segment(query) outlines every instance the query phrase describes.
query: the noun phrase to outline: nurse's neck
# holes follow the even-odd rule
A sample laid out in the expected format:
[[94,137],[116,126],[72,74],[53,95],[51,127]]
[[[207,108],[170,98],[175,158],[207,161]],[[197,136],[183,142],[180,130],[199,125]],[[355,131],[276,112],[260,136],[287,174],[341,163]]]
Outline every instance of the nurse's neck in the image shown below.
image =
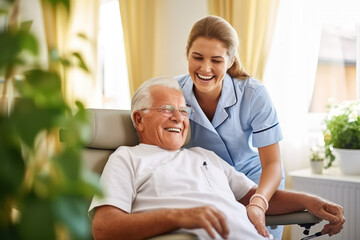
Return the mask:
[[198,103],[200,106],[202,110],[209,120],[211,123],[215,114],[217,105],[221,95],[221,92],[217,93],[211,92],[201,92],[199,91],[194,87],[193,91]]

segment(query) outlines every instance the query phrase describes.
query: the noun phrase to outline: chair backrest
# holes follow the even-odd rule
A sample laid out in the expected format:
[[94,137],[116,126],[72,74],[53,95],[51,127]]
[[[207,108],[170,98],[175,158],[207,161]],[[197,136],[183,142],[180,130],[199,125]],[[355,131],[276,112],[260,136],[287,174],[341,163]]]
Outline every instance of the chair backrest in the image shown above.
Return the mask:
[[[85,109],[91,114],[91,138],[89,144],[84,149],[82,153],[84,167],[94,172],[101,174],[102,171],[111,153],[115,151],[120,146],[136,146],[139,142],[138,136],[131,120],[131,111],[129,110],[96,109]],[[188,142],[190,135],[190,127],[189,129],[186,142]]]
[[87,109],[91,116],[91,138],[89,144],[84,149],[82,153],[83,155],[83,163],[86,168],[97,173],[101,173],[111,153],[115,151],[120,146],[133,146],[138,144],[139,140],[135,129],[131,120],[131,111],[129,110],[96,109]]

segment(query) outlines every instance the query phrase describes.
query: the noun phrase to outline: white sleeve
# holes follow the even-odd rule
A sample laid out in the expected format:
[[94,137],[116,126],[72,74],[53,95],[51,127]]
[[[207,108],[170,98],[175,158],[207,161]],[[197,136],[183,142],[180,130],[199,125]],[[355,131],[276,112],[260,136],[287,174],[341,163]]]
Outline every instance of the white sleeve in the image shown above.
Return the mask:
[[126,147],[119,147],[114,153],[110,155],[108,162],[106,164],[100,179],[100,184],[102,188],[103,192],[103,197],[96,196],[95,195],[93,199],[89,209],[89,215],[92,216],[92,210],[97,207],[104,205],[110,205],[118,208],[126,212],[131,212],[132,203],[136,195],[134,184],[135,175],[131,157]]

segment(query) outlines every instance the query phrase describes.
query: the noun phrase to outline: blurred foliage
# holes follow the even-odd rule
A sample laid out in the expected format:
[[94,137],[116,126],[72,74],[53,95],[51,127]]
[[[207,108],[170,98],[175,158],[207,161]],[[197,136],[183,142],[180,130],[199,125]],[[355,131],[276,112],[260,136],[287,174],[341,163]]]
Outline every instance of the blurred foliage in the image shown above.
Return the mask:
[[70,0],[44,0],[42,1],[50,3],[55,6],[62,5],[68,10],[66,11],[70,11]]
[[[88,140],[90,131],[89,118],[81,102],[76,103],[77,109],[72,109],[64,98],[62,91],[62,83],[59,73],[41,69],[25,60],[24,54],[30,54],[36,58],[38,53],[38,44],[36,39],[29,31],[31,22],[25,22],[14,28],[0,32],[0,72],[6,73],[8,82],[11,80],[18,95],[10,111],[0,110],[0,239],[7,240],[27,239],[31,240],[68,238],[75,239],[89,239],[91,232],[90,222],[88,218],[87,212],[91,198],[95,194],[101,195],[101,190],[98,184],[98,176],[92,174],[82,168],[79,146],[83,144]],[[67,56],[59,56],[54,48],[49,59],[64,66],[75,66],[89,73],[89,71],[81,54],[77,52],[71,53]],[[71,136],[66,144],[58,144],[58,137],[59,129],[67,129]],[[48,0],[56,6],[61,3],[69,9],[70,4],[69,0]],[[6,99],[2,95],[0,104],[5,105]],[[26,72],[17,72],[16,69],[27,69]],[[15,81],[15,72],[19,79]]]

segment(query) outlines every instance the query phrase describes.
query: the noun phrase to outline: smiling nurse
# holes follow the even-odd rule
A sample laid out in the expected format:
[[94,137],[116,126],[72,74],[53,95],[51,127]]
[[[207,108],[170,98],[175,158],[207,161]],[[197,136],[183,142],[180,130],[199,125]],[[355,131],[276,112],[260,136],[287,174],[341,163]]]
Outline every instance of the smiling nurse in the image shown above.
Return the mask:
[[[265,226],[265,214],[268,202],[277,188],[284,188],[284,176],[280,156],[279,141],[283,139],[276,112],[268,93],[262,84],[250,76],[242,69],[237,52],[239,43],[236,32],[229,23],[220,17],[208,16],[195,23],[189,35],[186,50],[189,74],[176,77],[183,90],[187,103],[195,110],[190,118],[191,130],[191,138],[186,147],[200,146],[215,152],[238,171],[243,173],[258,184],[258,189],[251,201],[252,205],[247,208],[248,216],[258,230],[263,229],[257,226]],[[275,231],[270,230],[276,239],[281,239],[283,229],[279,228]]]

